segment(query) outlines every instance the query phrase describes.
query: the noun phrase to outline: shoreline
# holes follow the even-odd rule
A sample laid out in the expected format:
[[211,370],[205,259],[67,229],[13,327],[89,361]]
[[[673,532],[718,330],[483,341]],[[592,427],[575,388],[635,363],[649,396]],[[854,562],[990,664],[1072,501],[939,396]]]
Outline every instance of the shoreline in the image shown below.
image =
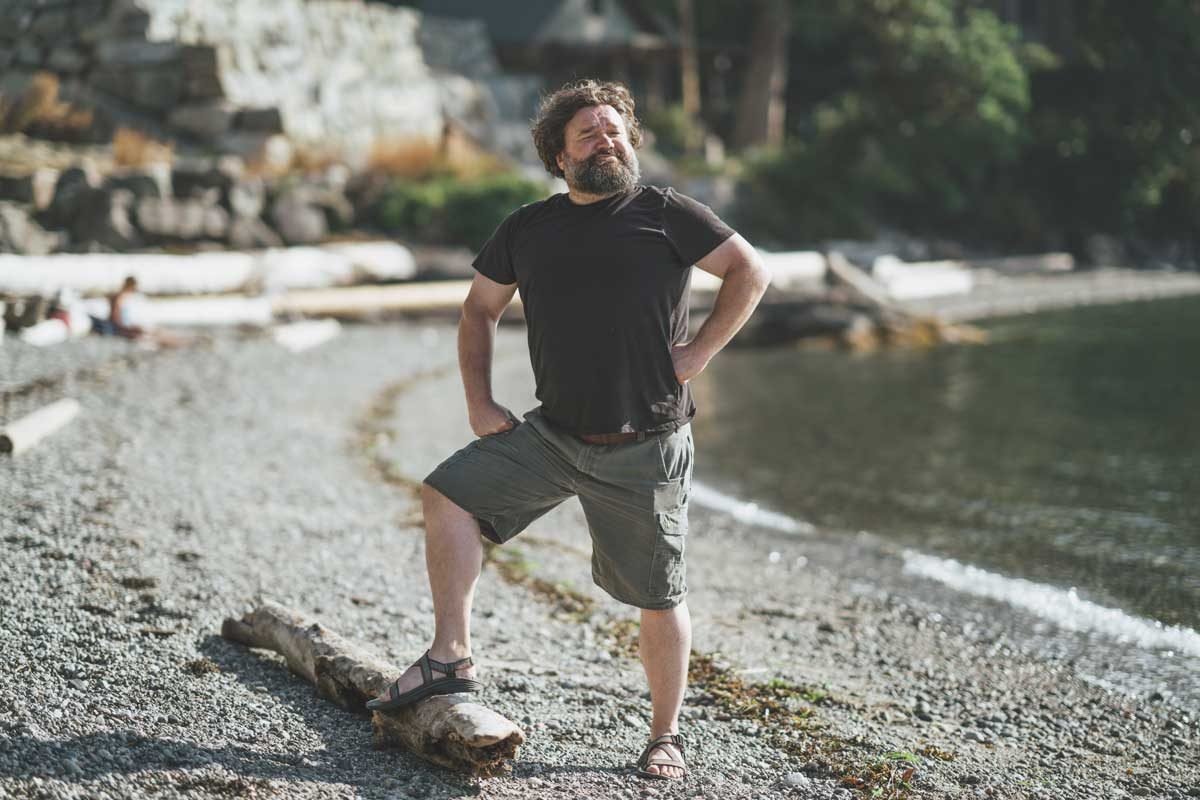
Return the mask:
[[[84,415],[37,450],[0,465],[3,501],[16,512],[0,524],[5,557],[0,576],[14,602],[1,613],[11,668],[0,680],[0,792],[44,797],[260,794],[283,797],[558,797],[564,790],[588,797],[859,797],[842,782],[850,775],[892,780],[916,759],[911,797],[1185,796],[1200,780],[1196,716],[1166,703],[1126,698],[1084,681],[1065,659],[1047,661],[1022,652],[1011,636],[986,624],[1001,608],[973,599],[949,607],[871,579],[897,562],[879,541],[752,531],[724,514],[696,511],[688,551],[695,650],[712,669],[692,682],[680,727],[692,736],[692,777],[681,785],[639,782],[629,767],[644,741],[648,703],[639,663],[628,655],[631,613],[591,586],[581,511],[571,501],[490,557],[478,590],[473,633],[488,688],[482,700],[521,724],[529,736],[511,776],[472,782],[399,753],[370,751],[367,720],[332,707],[272,658],[231,645],[215,636],[221,621],[259,593],[295,605],[399,664],[413,660],[432,631],[416,502],[402,486],[467,439],[450,326],[391,324],[348,327],[342,337],[299,355],[288,354],[264,336],[215,336],[211,345],[83,371],[120,351],[71,342],[55,358],[65,379],[5,400],[10,415],[68,389],[83,396]],[[745,685],[797,689],[788,707],[806,713],[804,726],[784,729],[727,704],[730,675]],[[521,332],[502,329],[496,382],[515,405],[528,368]],[[589,598],[588,623],[545,596],[555,591]]]

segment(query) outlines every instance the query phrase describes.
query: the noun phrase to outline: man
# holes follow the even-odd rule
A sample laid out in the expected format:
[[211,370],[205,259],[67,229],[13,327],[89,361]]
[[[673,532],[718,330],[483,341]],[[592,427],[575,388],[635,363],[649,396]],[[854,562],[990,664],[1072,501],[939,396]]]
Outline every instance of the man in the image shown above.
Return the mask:
[[[669,189],[642,186],[635,151],[642,138],[631,95],[623,85],[588,80],[569,85],[544,100],[531,133],[548,172],[564,178],[569,191],[517,209],[501,224],[474,262],[477,273],[464,305],[459,331],[459,358],[472,430],[481,437],[450,457],[424,480],[422,494],[427,533],[426,557],[435,613],[435,635],[430,649],[369,707],[396,708],[435,694],[478,690],[470,648],[469,617],[482,557],[481,535],[502,544],[571,495],[580,497],[593,543],[592,573],[595,583],[618,600],[641,609],[640,652],[652,696],[651,740],[638,760],[639,775],[680,779],[686,772],[677,720],[685,689],[691,638],[683,560],[692,460],[690,420],[695,413],[689,383],[747,320],[767,287],[768,275],[752,247],[704,206]],[[540,407],[520,419],[493,398],[491,366],[497,320],[519,289],[523,303]],[[687,294],[692,264],[724,279],[711,316],[688,343]]]

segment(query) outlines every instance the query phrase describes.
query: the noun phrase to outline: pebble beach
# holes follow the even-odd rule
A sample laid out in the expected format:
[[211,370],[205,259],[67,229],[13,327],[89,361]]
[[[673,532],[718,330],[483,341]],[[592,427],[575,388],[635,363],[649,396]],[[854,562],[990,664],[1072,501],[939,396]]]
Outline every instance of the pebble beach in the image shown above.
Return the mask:
[[[250,797],[495,798],[837,798],[880,797],[981,798],[1200,797],[1200,725],[1195,708],[1170,696],[1128,694],[1088,678],[1066,648],[1050,653],[1011,634],[1021,612],[987,599],[929,590],[899,567],[901,554],[876,538],[815,530],[799,537],[708,508],[693,508],[687,551],[694,658],[681,721],[691,773],[685,781],[646,783],[632,767],[648,735],[649,700],[635,650],[637,614],[591,585],[587,531],[579,506],[571,500],[502,548],[489,549],[475,602],[473,645],[485,691],[479,701],[521,725],[527,738],[508,776],[477,778],[453,773],[401,751],[372,749],[370,716],[340,710],[287,670],[281,657],[222,640],[220,624],[266,598],[303,612],[399,666],[423,653],[433,629],[416,487],[429,468],[469,439],[450,324],[406,322],[346,326],[334,340],[295,354],[260,333],[215,332],[184,348],[154,352],[122,340],[87,338],[42,351],[8,339],[0,349],[1,419],[10,421],[65,396],[83,405],[77,420],[30,451],[0,463],[0,798]],[[521,413],[533,404],[523,331],[505,327],[499,334],[495,380],[498,398]]]

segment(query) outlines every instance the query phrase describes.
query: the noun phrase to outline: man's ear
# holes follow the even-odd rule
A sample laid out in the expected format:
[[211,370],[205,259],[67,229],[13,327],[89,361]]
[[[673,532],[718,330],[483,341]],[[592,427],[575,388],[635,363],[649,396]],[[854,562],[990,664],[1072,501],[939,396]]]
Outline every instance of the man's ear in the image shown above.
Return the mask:
[[556,157],[556,163],[560,171],[565,173],[565,169],[563,155],[561,151]]

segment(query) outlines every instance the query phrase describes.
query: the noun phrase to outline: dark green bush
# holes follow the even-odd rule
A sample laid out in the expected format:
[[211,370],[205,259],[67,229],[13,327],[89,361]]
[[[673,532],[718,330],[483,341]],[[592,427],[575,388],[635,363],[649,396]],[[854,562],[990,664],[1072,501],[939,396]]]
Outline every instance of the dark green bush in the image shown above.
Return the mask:
[[427,182],[395,181],[386,189],[375,206],[373,217],[375,224],[385,231],[399,237],[422,243],[462,245],[475,249],[480,248],[503,219],[518,207],[547,196],[544,185],[510,173],[465,180],[448,177],[440,177]]

